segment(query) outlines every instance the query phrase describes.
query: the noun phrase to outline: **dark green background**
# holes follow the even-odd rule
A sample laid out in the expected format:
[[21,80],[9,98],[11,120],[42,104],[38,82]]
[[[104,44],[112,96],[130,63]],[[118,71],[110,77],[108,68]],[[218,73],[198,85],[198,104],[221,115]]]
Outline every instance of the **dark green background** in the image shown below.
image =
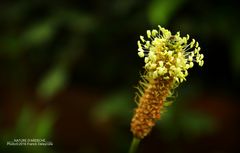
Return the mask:
[[[196,66],[190,70],[187,80],[176,91],[176,98],[150,135],[145,138],[140,144],[139,153],[204,153],[234,153],[239,151],[239,101],[238,94],[240,70],[240,52],[239,5],[233,1],[183,0],[117,0],[109,1],[103,0],[79,1],[69,0],[15,1],[1,0],[0,5],[0,152],[17,153],[122,153],[126,153],[130,144],[132,137],[129,124],[135,107],[134,99],[136,88],[144,62],[137,55],[137,41],[140,35],[144,35],[147,29],[153,29],[160,25],[175,33],[180,30],[182,35],[188,34],[200,43],[205,63],[203,67]],[[7,146],[6,142],[15,138],[44,138],[52,142],[53,146],[42,147],[36,146],[17,147]]]

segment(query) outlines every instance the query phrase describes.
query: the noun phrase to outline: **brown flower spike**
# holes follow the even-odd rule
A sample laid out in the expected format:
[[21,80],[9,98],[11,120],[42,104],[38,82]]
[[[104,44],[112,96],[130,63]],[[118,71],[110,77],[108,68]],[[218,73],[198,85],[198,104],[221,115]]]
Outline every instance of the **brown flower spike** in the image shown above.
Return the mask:
[[199,53],[200,49],[199,44],[194,39],[189,43],[187,43],[189,39],[189,34],[185,37],[180,37],[180,32],[172,36],[171,32],[159,26],[159,31],[155,30],[147,30],[147,36],[151,41],[146,41],[143,36],[139,36],[141,41],[138,41],[138,55],[144,59],[145,63],[145,73],[142,77],[142,79],[139,84],[137,96],[139,100],[137,101],[138,105],[133,116],[131,124],[131,130],[136,138],[142,139],[149,134],[152,128],[161,117],[161,113],[164,109],[164,107],[171,104],[165,100],[172,95],[172,91],[182,82],[186,80],[186,76],[188,75],[188,69],[193,67],[193,62],[197,62],[201,67],[203,64],[203,54]]

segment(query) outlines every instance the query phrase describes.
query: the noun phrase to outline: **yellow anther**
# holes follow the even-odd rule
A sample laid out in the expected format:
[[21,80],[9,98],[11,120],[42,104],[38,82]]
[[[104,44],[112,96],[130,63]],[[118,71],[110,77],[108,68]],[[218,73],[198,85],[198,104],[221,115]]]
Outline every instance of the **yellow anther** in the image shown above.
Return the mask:
[[174,51],[167,51],[167,54],[168,56],[172,56],[173,52]]
[[144,56],[144,52],[143,51],[139,51],[138,53],[139,57],[143,58]]
[[142,48],[141,42],[139,41],[137,41],[138,48]]
[[159,61],[159,66],[162,67],[163,67],[163,61]]
[[146,41],[145,48],[147,48],[147,50],[150,46],[150,41]]
[[191,56],[190,55],[188,60],[191,62],[193,61],[193,57]]
[[189,68],[192,68],[194,65],[194,63],[192,62],[189,63]]
[[151,38],[151,31],[149,30],[147,30],[147,37],[150,38]]
[[152,36],[155,37],[158,33],[158,31],[154,29],[152,31]]
[[157,64],[154,63],[150,65],[150,69],[155,69],[157,65]]
[[145,57],[144,61],[146,62],[144,63],[148,63],[149,59],[148,57]]
[[195,39],[192,39],[192,42],[190,44],[190,48],[193,48],[193,46],[195,43]]
[[199,43],[197,42],[196,41],[195,48],[198,48],[199,47]]
[[144,44],[145,40],[143,36],[140,36],[140,39]]

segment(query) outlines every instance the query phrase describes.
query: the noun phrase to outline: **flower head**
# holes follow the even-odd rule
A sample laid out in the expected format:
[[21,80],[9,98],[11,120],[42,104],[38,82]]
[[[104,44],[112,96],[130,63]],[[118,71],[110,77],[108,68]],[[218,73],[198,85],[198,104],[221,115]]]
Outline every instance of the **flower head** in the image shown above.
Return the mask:
[[199,43],[192,39],[190,43],[188,43],[189,39],[189,34],[185,37],[181,37],[179,31],[173,36],[170,31],[160,26],[159,25],[159,30],[147,30],[147,39],[140,35],[140,39],[138,42],[138,55],[142,58],[144,58],[145,64],[145,69],[148,77],[155,79],[156,78],[161,77],[165,79],[174,78],[175,82],[179,83],[185,80],[188,73],[188,69],[193,67],[194,63],[192,62],[197,62],[201,67],[204,63],[203,58],[203,54],[198,53],[200,50]]
[[197,62],[201,67],[203,64],[203,54],[199,54],[200,48],[198,43],[193,38],[189,43],[189,34],[185,37],[181,37],[179,31],[174,35],[168,30],[159,26],[159,30],[147,30],[147,39],[140,35],[140,39],[138,42],[138,55],[142,58],[144,58],[145,64],[145,74],[143,75],[138,87],[137,98],[137,102],[138,106],[135,111],[131,124],[131,130],[136,138],[142,139],[149,134],[152,128],[155,124],[157,120],[161,119],[161,114],[165,109],[165,107],[172,103],[166,99],[172,96],[172,92],[182,81],[186,80],[186,76],[188,75],[188,69],[193,67],[194,63],[192,62]]

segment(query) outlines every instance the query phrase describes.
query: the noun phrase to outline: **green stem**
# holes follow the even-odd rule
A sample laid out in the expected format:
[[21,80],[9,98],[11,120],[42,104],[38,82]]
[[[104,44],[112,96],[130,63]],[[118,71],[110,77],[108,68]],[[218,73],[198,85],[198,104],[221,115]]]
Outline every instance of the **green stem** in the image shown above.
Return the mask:
[[134,136],[129,150],[129,153],[136,153],[136,151],[140,142],[140,139],[139,139],[135,137]]

